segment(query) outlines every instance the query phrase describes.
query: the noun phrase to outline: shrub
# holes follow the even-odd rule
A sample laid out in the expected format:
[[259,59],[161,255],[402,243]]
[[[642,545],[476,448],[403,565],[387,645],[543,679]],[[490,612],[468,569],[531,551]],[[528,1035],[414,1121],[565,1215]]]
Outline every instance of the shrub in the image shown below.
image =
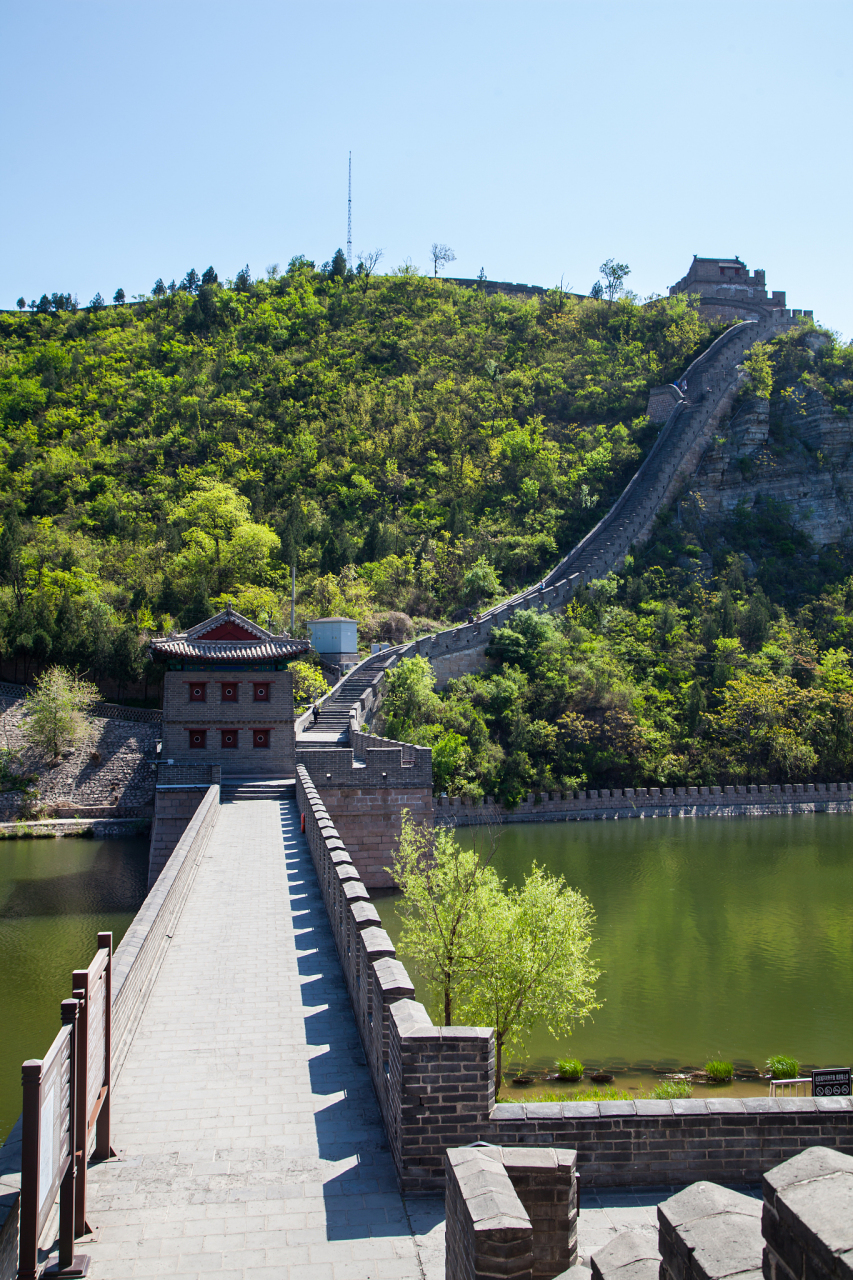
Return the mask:
[[693,1088],[688,1080],[664,1080],[651,1089],[650,1098],[658,1100],[666,1100],[693,1097]]
[[799,1073],[799,1062],[791,1057],[784,1055],[775,1055],[767,1058],[766,1065],[773,1079],[792,1079],[797,1077]]
[[580,1080],[583,1074],[583,1065],[579,1060],[573,1059],[567,1059],[557,1061],[557,1072],[560,1078],[570,1080]]
[[732,1063],[716,1060],[711,1060],[705,1063],[704,1070],[707,1076],[715,1083],[726,1083],[730,1081],[734,1073],[734,1068]]

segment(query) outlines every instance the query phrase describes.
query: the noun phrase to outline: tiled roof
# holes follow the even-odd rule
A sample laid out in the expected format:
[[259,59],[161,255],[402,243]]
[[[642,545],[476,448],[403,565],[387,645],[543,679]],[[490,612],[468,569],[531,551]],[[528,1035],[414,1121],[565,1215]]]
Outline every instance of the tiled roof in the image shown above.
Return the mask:
[[280,639],[274,638],[256,643],[227,641],[196,641],[178,637],[156,638],[151,641],[151,653],[153,658],[185,658],[213,660],[223,662],[250,662],[293,657],[307,652],[311,645],[305,640]]

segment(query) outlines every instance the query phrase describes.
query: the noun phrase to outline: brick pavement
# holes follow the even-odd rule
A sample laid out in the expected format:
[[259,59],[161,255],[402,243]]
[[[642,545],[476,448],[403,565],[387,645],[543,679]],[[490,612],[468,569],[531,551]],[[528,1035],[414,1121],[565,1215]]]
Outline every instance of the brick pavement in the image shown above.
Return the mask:
[[113,1103],[113,1143],[120,1157],[90,1169],[90,1221],[100,1233],[82,1246],[92,1256],[91,1280],[166,1275],[182,1280],[214,1274],[218,1280],[434,1280],[444,1277],[443,1202],[418,1199],[402,1202],[394,1170],[295,805],[256,801],[224,806],[124,1065]]

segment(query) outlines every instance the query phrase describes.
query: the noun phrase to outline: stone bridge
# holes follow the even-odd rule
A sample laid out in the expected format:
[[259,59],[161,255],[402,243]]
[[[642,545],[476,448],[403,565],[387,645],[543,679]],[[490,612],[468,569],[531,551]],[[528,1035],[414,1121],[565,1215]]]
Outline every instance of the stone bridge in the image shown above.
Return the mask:
[[[438,1280],[445,1272],[443,1233],[445,1179],[446,1155],[477,1141],[503,1151],[501,1177],[510,1176],[516,1224],[525,1240],[550,1221],[549,1267],[531,1273],[551,1278],[616,1234],[612,1217],[606,1230],[595,1197],[620,1186],[631,1205],[644,1185],[674,1190],[700,1177],[754,1185],[774,1165],[816,1145],[848,1153],[853,1149],[853,1101],[848,1097],[494,1104],[495,1034],[488,1028],[435,1026],[416,994],[309,768],[299,764],[296,779],[279,798],[230,799],[210,785],[113,959],[109,1158],[88,1160],[86,1213],[76,1248],[90,1258],[89,1278],[219,1275],[237,1280],[383,1280]],[[0,1153],[0,1280],[16,1276],[24,1135],[20,1121]],[[450,1257],[495,1223],[478,1212],[477,1187],[457,1179],[451,1200],[454,1232]],[[568,1224],[556,1242],[547,1204],[558,1201],[572,1213],[575,1166],[591,1208],[581,1212],[576,1252]],[[48,1217],[40,1241],[40,1266],[57,1256],[56,1213]]]

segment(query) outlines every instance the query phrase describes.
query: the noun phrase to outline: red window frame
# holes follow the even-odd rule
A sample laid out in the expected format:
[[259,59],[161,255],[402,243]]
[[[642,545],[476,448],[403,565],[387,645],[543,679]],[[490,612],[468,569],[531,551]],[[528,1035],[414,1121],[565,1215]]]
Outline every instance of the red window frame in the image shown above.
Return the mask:
[[239,729],[221,729],[221,748],[225,750],[238,749],[239,745]]
[[227,704],[234,704],[239,702],[239,682],[232,681],[222,682],[220,686],[220,702]]
[[188,729],[189,749],[206,749],[207,744],[206,741],[207,730],[203,729]]
[[206,703],[207,699],[206,695],[207,685],[207,681],[199,681],[197,682],[188,682],[188,700],[192,703]]
[[269,703],[271,695],[270,692],[271,686],[270,682],[253,682],[253,702]]
[[252,729],[252,744],[254,749],[270,749],[271,743],[271,731],[268,729]]

